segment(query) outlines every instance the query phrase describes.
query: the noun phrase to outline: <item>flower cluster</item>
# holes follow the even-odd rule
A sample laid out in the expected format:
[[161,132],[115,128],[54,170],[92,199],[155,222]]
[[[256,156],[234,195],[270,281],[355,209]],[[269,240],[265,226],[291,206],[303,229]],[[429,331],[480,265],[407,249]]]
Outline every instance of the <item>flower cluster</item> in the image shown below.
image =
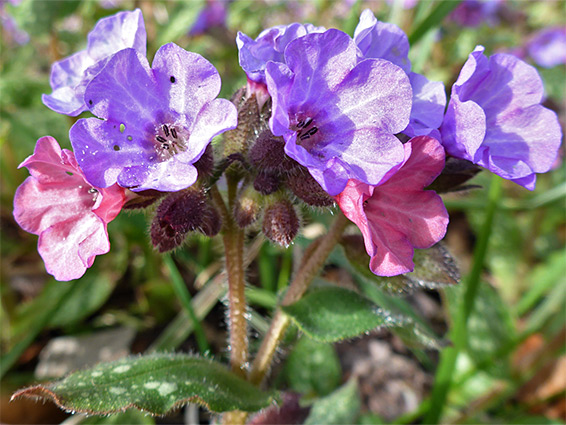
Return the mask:
[[[456,160],[472,162],[532,190],[538,173],[548,171],[555,160],[562,136],[556,113],[542,106],[543,86],[535,69],[512,55],[500,54],[486,57],[480,45],[470,55],[452,89],[448,105],[443,84],[411,71],[408,36],[397,26],[378,21],[370,10],[364,11],[352,37],[342,31],[298,23],[265,29],[255,40],[240,32],[236,38],[240,64],[249,82],[230,101],[217,98],[222,84],[217,70],[207,60],[172,43],[160,47],[150,65],[145,55],[146,34],[140,10],[103,18],[89,35],[87,49],[52,65],[52,94],[43,96],[44,104],[57,112],[74,116],[89,110],[95,117],[79,119],[68,134],[75,154],[60,148],[52,137],[39,139],[35,153],[23,163],[32,174],[16,193],[14,215],[24,229],[40,235],[39,249],[48,271],[61,281],[80,277],[96,256],[109,250],[106,226],[123,208],[142,208],[159,201],[150,231],[153,245],[162,253],[180,245],[191,230],[213,236],[220,231],[227,212],[242,229],[261,220],[261,230],[270,240],[285,246],[291,243],[300,228],[299,203],[328,208],[336,204],[362,232],[371,270],[377,275],[392,276],[413,271],[413,250],[431,247],[445,236],[449,216],[438,193],[427,188],[444,172],[445,165]],[[239,183],[230,211],[219,212],[210,192],[222,174]],[[215,136],[225,132],[222,156],[216,159],[210,143]]]

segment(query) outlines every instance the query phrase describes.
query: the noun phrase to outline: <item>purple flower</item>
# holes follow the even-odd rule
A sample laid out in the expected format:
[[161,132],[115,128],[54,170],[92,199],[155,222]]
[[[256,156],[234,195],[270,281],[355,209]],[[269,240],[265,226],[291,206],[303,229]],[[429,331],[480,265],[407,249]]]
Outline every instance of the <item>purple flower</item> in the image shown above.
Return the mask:
[[19,28],[18,24],[13,17],[5,7],[6,3],[10,3],[14,7],[19,6],[22,0],[0,0],[0,22],[2,29],[2,34],[6,43],[14,42],[20,45],[24,45],[28,43],[30,39],[29,33]]
[[484,23],[486,23],[491,26],[496,25],[499,20],[497,16],[499,10],[504,0],[464,0],[455,8],[449,16],[449,19],[462,26],[469,27],[476,27]]
[[151,69],[146,58],[133,49],[125,49],[114,55],[103,69],[91,82],[86,89],[85,98],[93,114],[104,119],[91,118],[79,120],[70,130],[70,138],[78,161],[88,181],[98,187],[107,187],[117,182],[121,186],[136,191],[151,189],[162,191],[177,191],[191,186],[197,180],[197,170],[193,164],[201,157],[213,137],[237,126],[237,115],[235,106],[226,99],[216,99],[221,87],[220,77],[216,69],[200,55],[186,51],[172,42],[161,47],[156,54]]
[[226,24],[226,4],[227,0],[207,0],[207,4],[205,6],[200,12],[188,35],[192,36],[204,34],[211,28],[216,27],[224,27]]
[[410,137],[429,135],[437,139],[441,138],[438,129],[443,121],[446,102],[446,95],[444,85],[442,82],[429,81],[425,76],[412,72],[408,74],[413,92],[413,102],[409,125],[402,132]]
[[141,11],[137,9],[132,12],[121,12],[109,17],[100,20],[88,35],[87,48],[53,64],[51,73],[50,82],[53,92],[49,95],[44,94],[42,98],[44,104],[56,112],[72,116],[76,116],[88,109],[84,99],[84,93],[87,85],[104,66],[113,54],[123,49],[133,48],[142,55],[146,56],[146,32]]
[[385,59],[400,67],[408,74],[411,68],[411,63],[408,58],[409,48],[408,36],[396,25],[378,21],[371,10],[367,9],[361,13],[359,22],[354,33],[354,41],[366,58],[378,58]]
[[395,25],[378,21],[370,10],[366,9],[361,14],[359,23],[355,30],[354,40],[365,58],[385,59],[399,66],[408,74],[413,92],[413,102],[409,126],[402,132],[411,137],[423,135],[439,136],[438,129],[443,120],[446,98],[443,82],[431,82],[422,75],[411,72],[411,64],[408,57],[409,47],[408,37],[400,28]]
[[380,59],[363,59],[353,40],[343,32],[332,29],[322,33],[309,34],[290,42],[285,51],[285,63],[269,62],[266,67],[267,86],[273,100],[272,115],[269,124],[274,135],[284,137],[286,154],[304,165],[327,193],[334,196],[342,191],[351,177],[373,186],[380,182],[384,175],[403,161],[404,157],[402,143],[393,135],[406,128],[409,118],[412,94],[408,78],[402,69],[388,61]]
[[552,28],[547,28],[537,32],[528,44],[528,50],[529,54],[537,65],[544,67],[549,68],[566,63],[566,27],[554,27]]
[[284,51],[288,44],[295,39],[310,33],[320,33],[325,31],[325,27],[316,27],[311,24],[303,24],[293,23],[289,25],[282,25],[269,28],[261,32],[258,37],[254,40],[239,31],[236,40],[239,51],[239,63],[246,73],[249,80],[266,85],[265,73],[266,63],[270,61],[285,63]]
[[536,174],[548,171],[556,158],[562,135],[557,116],[554,112],[540,105],[543,95],[543,85],[537,71],[531,66],[513,56],[506,54],[495,54],[488,59],[483,53],[484,47],[478,46],[470,55],[452,89],[452,93],[444,121],[441,128],[442,142],[450,155],[468,160],[484,167],[504,178],[509,179],[530,190],[535,188]]

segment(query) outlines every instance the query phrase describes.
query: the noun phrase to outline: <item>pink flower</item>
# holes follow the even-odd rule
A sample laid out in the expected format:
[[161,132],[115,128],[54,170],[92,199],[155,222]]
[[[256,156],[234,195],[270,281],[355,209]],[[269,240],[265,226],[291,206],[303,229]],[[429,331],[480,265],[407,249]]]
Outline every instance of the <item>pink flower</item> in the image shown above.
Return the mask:
[[117,185],[102,189],[94,187],[87,182],[72,152],[61,148],[53,137],[47,136],[38,140],[33,154],[18,167],[27,167],[31,175],[22,184],[17,190],[14,199],[14,216],[17,223],[25,230],[39,236],[38,251],[45,263],[46,270],[58,280],[67,281],[81,277],[93,263],[95,256],[107,253],[110,248],[107,231],[107,224],[115,218],[120,211],[126,199],[125,190]]
[[377,186],[371,186],[351,179],[343,192],[335,197],[344,214],[359,227],[363,235],[366,249],[371,258],[369,267],[374,274],[382,276],[393,276],[413,271],[414,265],[412,260],[415,248],[423,249],[432,246],[444,237],[448,222],[448,215],[441,198],[433,191],[424,189],[439,175],[444,166],[445,153],[440,143],[431,137],[421,136],[410,140],[404,145],[405,159],[398,171],[390,174]]

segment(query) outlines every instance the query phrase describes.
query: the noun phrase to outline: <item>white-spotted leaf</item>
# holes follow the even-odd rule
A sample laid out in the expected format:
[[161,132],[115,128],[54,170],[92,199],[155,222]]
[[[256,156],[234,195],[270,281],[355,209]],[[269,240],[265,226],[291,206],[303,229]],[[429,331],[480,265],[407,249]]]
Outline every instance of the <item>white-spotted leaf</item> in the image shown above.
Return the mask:
[[11,398],[25,397],[50,399],[64,410],[92,414],[109,414],[123,411],[129,408],[136,408],[155,415],[163,415],[173,409],[189,402],[195,402],[214,412],[222,412],[234,410],[253,412],[268,406],[273,402],[274,394],[263,391],[235,375],[222,365],[211,360],[182,354],[153,354],[153,355],[125,358],[115,362],[99,364],[93,368],[72,373],[62,380],[21,389],[14,394]]

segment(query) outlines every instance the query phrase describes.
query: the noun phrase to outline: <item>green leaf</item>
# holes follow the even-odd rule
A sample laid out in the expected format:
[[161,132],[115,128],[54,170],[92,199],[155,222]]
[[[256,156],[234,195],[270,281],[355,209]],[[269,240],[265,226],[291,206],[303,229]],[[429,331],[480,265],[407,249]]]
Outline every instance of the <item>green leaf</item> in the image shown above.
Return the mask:
[[315,394],[320,396],[324,396],[330,393],[337,388],[341,380],[341,368],[339,360],[335,350],[331,344],[318,342],[307,338],[301,338],[288,357],[285,367],[284,372],[291,389],[302,394]]
[[92,416],[86,418],[79,423],[82,425],[121,425],[125,424],[148,425],[156,424],[154,418],[142,412],[135,410],[130,410],[125,412],[106,417]]
[[439,243],[428,249],[423,250],[415,249],[413,260],[415,267],[414,271],[401,275],[389,277],[378,276],[372,273],[369,267],[369,258],[366,253],[361,235],[347,235],[340,240],[351,267],[352,271],[373,282],[387,292],[397,294],[407,293],[419,288],[435,289],[441,287],[456,285],[460,280],[460,273],[455,261],[443,244]]
[[413,337],[415,342],[425,341],[429,347],[439,348],[439,344],[432,338],[410,318],[399,314],[393,314],[383,309],[358,293],[337,287],[327,287],[313,291],[294,304],[282,308],[306,335],[315,340],[325,342],[333,342],[357,336],[381,327],[391,328],[407,337]]
[[295,303],[288,306],[283,306],[283,311],[288,314],[303,332],[313,339],[324,342],[333,342],[354,337],[379,327],[386,325],[389,317],[387,313],[379,308],[369,300],[354,292],[336,287],[328,287],[311,292]]
[[50,399],[65,410],[91,414],[106,414],[120,412],[133,407],[157,415],[162,415],[188,402],[195,402],[214,412],[237,410],[252,412],[259,410],[271,404],[274,399],[273,393],[263,391],[227,370],[224,366],[211,360],[180,354],[156,354],[145,356],[125,358],[111,363],[102,363],[92,368],[70,374],[63,380],[22,389],[13,394],[12,399],[23,397],[37,397]]
[[351,424],[355,422],[360,410],[361,405],[357,381],[354,379],[351,380],[328,396],[319,400],[313,404],[309,415],[304,423],[305,425],[324,424],[330,425],[339,424]]

